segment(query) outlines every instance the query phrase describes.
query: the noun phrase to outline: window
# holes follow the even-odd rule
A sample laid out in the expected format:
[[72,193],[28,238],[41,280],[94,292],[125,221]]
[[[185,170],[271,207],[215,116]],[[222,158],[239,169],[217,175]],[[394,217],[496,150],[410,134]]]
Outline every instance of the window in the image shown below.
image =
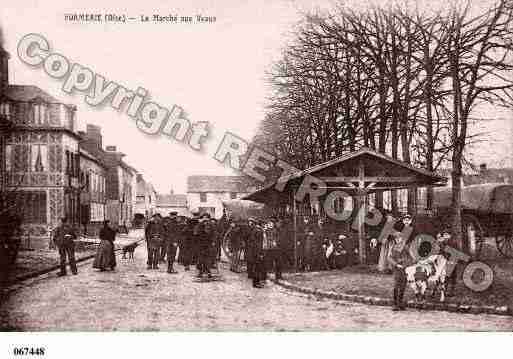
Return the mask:
[[237,197],[237,193],[235,192],[230,192],[230,199],[236,199]]
[[46,192],[42,191],[24,191],[17,194],[17,202],[19,209],[23,214],[24,222],[29,223],[34,223],[43,224],[47,222],[46,199]]
[[66,158],[66,174],[68,174],[68,176],[71,172],[71,160],[70,153],[67,149],[65,152]]
[[201,192],[200,195],[200,202],[207,202],[207,193],[203,192]]
[[1,103],[0,106],[0,115],[2,115],[6,117],[9,117],[10,113],[10,105],[7,103]]
[[11,163],[12,149],[12,145],[6,145],[5,150],[5,167],[7,172],[10,172],[11,170]]
[[85,180],[86,184],[86,188],[87,188],[89,192],[92,192],[91,181],[91,175],[92,174],[88,173],[87,172]]
[[47,109],[45,104],[35,104],[34,107],[34,120],[36,125],[43,125],[45,121],[46,117]]
[[43,172],[47,170],[48,169],[47,164],[47,146],[45,145],[32,145],[31,148],[31,170],[35,172]]

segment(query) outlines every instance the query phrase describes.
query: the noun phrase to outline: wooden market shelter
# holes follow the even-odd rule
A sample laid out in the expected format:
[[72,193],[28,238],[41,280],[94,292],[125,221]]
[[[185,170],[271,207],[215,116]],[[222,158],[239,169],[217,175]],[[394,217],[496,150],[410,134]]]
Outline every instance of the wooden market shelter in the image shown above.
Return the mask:
[[[322,198],[330,198],[331,193],[337,191],[342,191],[355,199],[357,214],[358,237],[360,262],[366,264],[365,235],[365,216],[367,212],[368,200],[368,195],[375,192],[399,189],[414,189],[421,187],[446,185],[446,178],[429,171],[408,164],[367,148],[363,148],[355,152],[351,152],[331,160],[293,174],[284,179],[280,179],[244,197],[245,199],[263,203],[270,207],[274,207],[278,212],[292,212],[294,243],[296,248],[298,225],[298,209],[303,206],[312,206],[312,198],[304,197],[302,203],[298,203],[298,190],[305,194],[305,183],[317,189],[324,188],[326,191]],[[295,247],[295,260],[297,268],[297,251]],[[316,206],[322,210],[325,206]]]

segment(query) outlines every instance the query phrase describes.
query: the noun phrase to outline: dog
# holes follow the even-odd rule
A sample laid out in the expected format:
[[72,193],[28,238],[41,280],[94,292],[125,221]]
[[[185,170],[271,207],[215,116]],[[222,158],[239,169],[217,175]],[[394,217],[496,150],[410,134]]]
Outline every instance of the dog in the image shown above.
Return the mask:
[[126,259],[126,254],[127,252],[129,256],[128,259],[134,259],[134,252],[139,243],[135,242],[133,243],[132,243],[123,247],[122,250],[123,254],[122,258],[125,259]]
[[440,303],[445,301],[446,282],[447,276],[447,260],[442,254],[430,255],[427,259],[422,260],[415,264],[405,268],[405,272],[408,283],[415,293],[416,299],[419,302],[425,300],[425,294],[429,285],[433,287],[432,295],[433,298],[438,288],[440,291]]

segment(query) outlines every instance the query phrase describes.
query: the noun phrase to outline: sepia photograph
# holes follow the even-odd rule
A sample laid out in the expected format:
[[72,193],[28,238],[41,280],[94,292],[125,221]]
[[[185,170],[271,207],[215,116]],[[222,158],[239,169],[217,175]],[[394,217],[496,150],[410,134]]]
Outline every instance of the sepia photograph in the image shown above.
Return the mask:
[[[365,0],[313,0],[83,1],[1,0],[0,17],[0,331],[7,335],[54,332],[62,343],[75,332],[163,334],[229,332],[258,343],[250,333],[307,332],[319,337],[354,332],[392,333],[402,342],[412,333],[513,332],[513,0]],[[53,357],[43,343],[6,345],[6,357]],[[125,334],[123,344],[137,335]]]

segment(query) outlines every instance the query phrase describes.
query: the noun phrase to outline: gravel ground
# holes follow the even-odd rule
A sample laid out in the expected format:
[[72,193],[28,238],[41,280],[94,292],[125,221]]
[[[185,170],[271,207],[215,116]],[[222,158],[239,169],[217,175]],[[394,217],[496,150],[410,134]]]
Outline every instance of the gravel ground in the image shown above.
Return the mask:
[[307,330],[311,331],[364,330],[494,330],[513,331],[513,321],[508,317],[408,310],[404,312],[392,312],[389,308],[322,299],[289,291],[270,283],[263,289],[254,289],[244,275],[230,272],[222,265],[220,281],[201,283],[194,281],[194,271],[184,272],[183,267],[178,265],[179,275],[167,274],[163,265],[157,270],[146,270],[146,249],[141,246],[136,249],[135,260],[119,260],[117,270],[113,272],[99,272],[92,269],[89,261],[79,267],[79,275],[59,278],[54,273],[25,282],[12,289],[10,296],[0,313],[4,330],[33,331],[116,331],[197,331],[210,330],[253,331],[290,331]]

